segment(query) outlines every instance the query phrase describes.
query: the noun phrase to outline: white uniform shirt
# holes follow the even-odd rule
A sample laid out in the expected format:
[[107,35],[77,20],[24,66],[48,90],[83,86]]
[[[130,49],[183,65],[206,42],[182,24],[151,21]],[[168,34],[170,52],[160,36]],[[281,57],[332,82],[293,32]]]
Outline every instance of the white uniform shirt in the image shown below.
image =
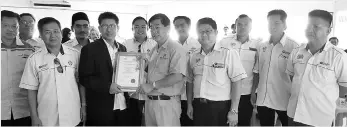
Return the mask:
[[[79,59],[79,53],[77,50],[67,46],[62,45],[60,53],[56,56],[48,52],[47,48],[42,48],[34,53],[28,58],[19,87],[30,90],[37,90],[37,109],[39,118],[44,126],[76,126],[80,121],[80,99],[78,87],[75,75],[78,69],[77,70]],[[60,66],[54,63],[55,58],[59,59],[60,63],[63,68],[63,73],[59,73],[56,69]]]
[[[201,48],[201,44],[195,39],[193,37],[189,36],[185,42],[184,42],[182,46],[183,46],[183,47],[187,53],[188,57],[187,55],[187,59],[189,59],[191,55],[192,54],[200,51],[198,50]],[[181,96],[181,100],[187,100],[186,91],[186,83],[184,83],[184,87],[183,87]],[[179,41],[178,42],[179,44]]]
[[311,54],[306,45],[304,45],[297,49],[293,51],[289,60],[288,59],[287,73],[294,76],[293,81],[292,87],[291,98],[288,107],[288,113],[290,117],[294,117],[294,121],[300,122],[308,125],[317,126],[331,126],[332,121],[335,117],[336,101],[339,96],[339,85],[347,87],[347,54],[342,50],[327,42],[323,48],[315,54]]
[[243,45],[241,42],[237,41],[237,37],[235,36],[231,36],[233,37],[228,37],[221,40],[220,43],[221,47],[232,49],[236,50],[239,54],[241,59],[242,64],[247,74],[247,78],[246,78],[241,81],[242,87],[242,95],[247,95],[251,94],[251,89],[253,85],[253,72],[255,64],[258,54],[257,55],[257,50],[259,47],[260,41],[262,40],[251,39],[251,38],[246,42]]
[[194,84],[194,98],[203,98],[215,101],[221,101],[230,100],[231,90],[231,83],[241,80],[247,77],[247,74],[242,66],[240,58],[238,54],[235,50],[231,49],[221,48],[216,45],[210,53],[206,54],[201,50],[201,48],[199,52],[193,54],[189,61],[188,66],[188,82]]
[[27,59],[34,51],[33,47],[25,46],[20,39],[15,39],[16,47],[8,48],[2,44],[1,49],[1,120],[11,120],[11,112],[12,110],[13,119],[17,119],[30,116],[30,110],[28,102],[28,97],[27,90],[20,88],[19,87],[20,82]]
[[[76,38],[75,38],[73,39],[72,39],[64,43],[63,44],[74,48],[78,50],[79,51],[81,51],[82,47],[81,44],[80,46]],[[93,41],[94,40],[88,39],[91,44]]]
[[[142,43],[138,42],[134,37],[133,39],[129,39],[124,42],[123,44],[126,48],[128,53],[129,52],[136,52],[136,54],[139,50],[139,46],[141,45],[140,52],[143,53],[147,54],[147,58],[149,58],[149,54],[156,45],[157,43],[152,39],[148,38]],[[143,94],[137,95],[139,94],[131,94],[130,96],[139,100],[144,100],[148,97],[147,96]],[[147,77],[146,75],[148,74],[146,74],[145,77]],[[145,79],[147,78],[143,78]]]
[[260,49],[258,49],[259,57],[256,64],[254,72],[259,72],[259,83],[257,91],[257,100],[256,105],[261,106],[265,106],[277,110],[286,111],[290,95],[290,88],[291,84],[290,77],[285,72],[286,68],[287,60],[291,52],[294,48],[298,47],[298,44],[284,34],[280,42],[275,45],[272,43],[266,42],[261,44]]

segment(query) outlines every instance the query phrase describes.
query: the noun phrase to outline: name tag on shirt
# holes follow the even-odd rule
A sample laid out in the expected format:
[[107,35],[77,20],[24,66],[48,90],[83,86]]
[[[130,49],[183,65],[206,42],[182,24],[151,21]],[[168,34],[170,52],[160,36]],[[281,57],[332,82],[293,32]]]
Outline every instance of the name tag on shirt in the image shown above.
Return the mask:
[[224,68],[225,66],[225,64],[221,63],[214,63],[212,66],[212,67],[217,68]]
[[249,47],[249,50],[253,51],[257,51],[257,49],[255,48]]

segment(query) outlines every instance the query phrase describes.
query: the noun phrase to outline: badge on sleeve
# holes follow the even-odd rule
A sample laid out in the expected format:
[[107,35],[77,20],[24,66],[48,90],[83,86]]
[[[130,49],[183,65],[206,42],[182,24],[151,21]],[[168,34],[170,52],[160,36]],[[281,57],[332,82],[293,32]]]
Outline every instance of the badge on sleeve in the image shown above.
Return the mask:
[[303,57],[303,54],[299,54],[297,57],[297,59],[303,59],[304,55]]
[[263,52],[266,52],[267,47],[263,47],[262,50],[263,48]]
[[68,63],[71,67],[72,64],[72,61],[68,61]]

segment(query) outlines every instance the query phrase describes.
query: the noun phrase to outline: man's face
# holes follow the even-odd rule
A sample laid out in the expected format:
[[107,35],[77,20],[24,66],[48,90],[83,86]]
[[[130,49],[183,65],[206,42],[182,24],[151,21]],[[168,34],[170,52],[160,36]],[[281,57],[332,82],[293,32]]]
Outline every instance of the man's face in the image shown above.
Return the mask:
[[243,17],[245,18],[239,18],[237,21],[236,25],[237,35],[244,36],[248,36],[252,28],[252,24],[251,20],[247,17]]
[[155,19],[157,20],[152,20],[154,21],[150,22],[150,27],[152,38],[157,42],[162,42],[166,40],[167,39],[170,27],[169,25],[165,27],[161,22],[161,20],[159,19]]
[[184,19],[177,19],[177,21],[176,19],[174,23],[175,27],[175,28],[179,36],[188,36],[189,31],[190,27]]
[[206,45],[211,46],[215,44],[218,31],[213,29],[211,25],[207,24],[202,24],[198,25],[197,31],[198,35],[198,41],[199,41],[201,45]]
[[101,22],[100,26],[98,27],[102,37],[105,39],[110,40],[115,39],[115,38],[117,34],[118,25],[116,23],[114,19],[103,19]]
[[19,32],[22,34],[31,35],[32,37],[34,30],[34,26],[35,22],[33,18],[30,16],[23,16],[22,15],[21,20],[19,23]]
[[325,43],[328,36],[330,32],[330,24],[326,21],[321,18],[317,17],[309,17],[309,21],[307,27],[305,31],[307,39],[308,39],[310,44],[311,43],[323,42]]
[[57,23],[53,22],[43,25],[43,28],[41,32],[40,31],[40,35],[42,39],[46,45],[52,47],[59,46],[61,45],[62,37],[61,30]]
[[17,36],[18,32],[18,22],[17,18],[7,17],[2,17],[1,24],[1,38],[7,39],[8,40],[13,39]]
[[281,20],[280,17],[282,16],[278,15],[270,15],[268,18],[268,29],[270,34],[274,36],[277,36],[282,34],[286,28],[286,23]]
[[147,37],[147,27],[148,29],[147,25],[145,21],[141,19],[137,20],[136,20],[133,25],[132,28],[133,26],[132,30],[133,30],[134,37],[139,38],[143,38]]
[[338,40],[336,39],[331,39],[330,41],[333,45],[337,46],[338,44]]
[[89,33],[89,22],[86,20],[77,20],[74,22],[73,29],[72,29],[75,33],[76,38],[79,38],[84,39],[88,37]]

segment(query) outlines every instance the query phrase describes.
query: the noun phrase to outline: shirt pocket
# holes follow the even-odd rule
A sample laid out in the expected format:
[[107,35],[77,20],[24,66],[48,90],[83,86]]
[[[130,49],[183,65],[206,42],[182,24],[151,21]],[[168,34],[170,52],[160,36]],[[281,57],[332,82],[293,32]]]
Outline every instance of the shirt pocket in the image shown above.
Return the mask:
[[240,56],[242,60],[253,63],[254,64],[255,63],[255,59],[256,51],[254,51],[247,49],[245,49],[241,51]]
[[165,53],[161,54],[160,54],[158,58],[155,67],[156,65],[156,72],[159,72],[160,74],[164,74],[166,75],[168,73],[169,69],[169,60],[170,62],[169,58],[169,54]]
[[230,80],[228,76],[227,75],[227,71],[225,66],[225,64],[223,68],[221,68],[209,67],[209,71],[207,77],[207,81],[214,85],[218,87],[225,88],[227,85],[226,86],[227,80]]
[[336,77],[333,69],[331,65],[323,65],[319,63],[317,64],[315,64],[317,65],[312,67],[314,68],[311,74],[312,75],[313,75],[312,77],[316,78],[315,82],[316,80],[321,86],[319,87],[323,88],[330,84],[336,84]]
[[281,53],[278,57],[278,69],[282,71],[281,72],[285,73],[285,72],[287,65],[287,61],[289,57],[289,54],[283,53]]

